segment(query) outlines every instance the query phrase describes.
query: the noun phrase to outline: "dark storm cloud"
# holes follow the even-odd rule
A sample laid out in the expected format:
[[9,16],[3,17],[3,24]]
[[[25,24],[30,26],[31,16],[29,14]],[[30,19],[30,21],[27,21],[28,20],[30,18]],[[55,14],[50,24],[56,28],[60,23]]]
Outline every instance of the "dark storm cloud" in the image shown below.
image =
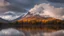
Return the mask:
[[28,7],[32,7],[31,6],[33,0],[32,1],[28,0],[4,0],[10,3],[9,7],[8,5],[7,7],[9,11],[21,12],[25,12],[28,11],[24,8]]
[[64,3],[64,0],[48,0],[46,1],[57,3]]
[[24,7],[32,7],[36,4],[39,4],[43,2],[47,2],[47,0],[4,0],[15,6]]
[[39,4],[43,2],[46,2],[46,0],[4,0],[10,3],[10,6],[6,6],[10,9],[9,10],[13,11],[11,10],[21,12],[23,11],[27,11],[23,9],[28,8],[32,8],[35,4]]
[[22,7],[13,6],[9,5],[11,6],[7,6],[8,10],[10,11],[21,12],[26,12],[27,10]]
[[[34,7],[35,4],[48,3],[53,2],[57,2],[61,3],[59,2],[63,3],[63,1],[57,0],[4,0],[8,2],[12,5],[12,8],[10,10],[18,11],[22,11],[23,10],[24,11],[25,11],[24,8],[30,8]],[[51,3],[53,5],[57,7],[61,6],[60,5],[56,4],[58,5]],[[61,5],[63,8],[64,5],[63,4]],[[49,1],[51,2],[48,2]],[[9,6],[9,8],[10,8],[10,7]],[[14,8],[14,9],[13,10],[13,8]],[[21,9],[22,9],[22,10],[21,10]]]
[[10,4],[11,5],[6,7],[11,11],[23,12],[25,11],[26,13],[26,9],[24,8],[30,8],[34,6],[35,2],[34,0],[4,0],[10,3]]
[[4,0],[6,1],[13,5],[13,6],[24,7],[28,7],[33,5],[34,4],[34,0]]

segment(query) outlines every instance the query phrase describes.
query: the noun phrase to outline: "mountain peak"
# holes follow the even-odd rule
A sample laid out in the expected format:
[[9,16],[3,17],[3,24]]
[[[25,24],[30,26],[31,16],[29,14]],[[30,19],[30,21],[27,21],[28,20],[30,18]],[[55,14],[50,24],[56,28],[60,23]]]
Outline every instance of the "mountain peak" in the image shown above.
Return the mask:
[[19,20],[17,21],[22,21],[26,20],[24,21],[31,20],[29,21],[35,20],[39,20],[40,21],[41,20],[50,21],[57,20],[61,20],[59,19],[55,19],[57,18],[50,17],[46,15],[41,16],[39,15],[33,15],[29,13],[26,15],[26,16]]

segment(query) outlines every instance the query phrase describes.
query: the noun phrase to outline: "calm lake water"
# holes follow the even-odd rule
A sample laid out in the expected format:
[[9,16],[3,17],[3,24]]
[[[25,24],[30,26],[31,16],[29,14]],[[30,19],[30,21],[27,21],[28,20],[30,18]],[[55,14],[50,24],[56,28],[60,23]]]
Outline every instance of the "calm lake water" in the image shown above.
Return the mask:
[[10,28],[6,29],[2,29],[0,32],[0,36],[64,36],[64,30],[60,30],[55,32],[47,32],[37,31],[36,33],[36,30],[31,32],[31,31],[18,30],[13,28]]

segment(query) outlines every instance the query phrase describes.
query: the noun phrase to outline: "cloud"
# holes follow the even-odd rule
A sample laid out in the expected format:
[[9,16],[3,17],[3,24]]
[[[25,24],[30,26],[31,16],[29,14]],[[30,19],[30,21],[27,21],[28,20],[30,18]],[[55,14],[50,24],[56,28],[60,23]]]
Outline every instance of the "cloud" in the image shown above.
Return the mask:
[[1,15],[0,14],[0,18],[4,19],[5,20],[11,21],[17,19],[17,18],[25,16],[27,13],[19,13],[21,12],[17,13],[19,12],[7,11],[9,12],[6,12]]
[[[27,12],[27,10],[23,7],[21,2],[25,2],[21,0],[11,0],[11,1],[10,0],[0,0],[0,3],[1,5],[0,5],[0,13],[3,13],[7,11],[14,11],[14,12]],[[25,5],[23,4],[25,6]],[[20,2],[21,1],[21,2]],[[25,1],[26,2],[26,1]]]
[[33,8],[30,10],[29,11],[31,14],[36,15],[37,14],[41,16],[46,15],[51,16],[49,17],[53,17],[59,19],[64,19],[64,8],[60,7],[61,8],[57,8],[49,4],[48,4],[42,3],[44,4],[35,5],[34,8]]
[[45,2],[46,4],[47,0],[4,0],[10,3],[11,5],[19,7],[25,7],[23,8],[27,7],[25,8],[30,8],[34,6],[35,4],[39,4]]
[[64,0],[48,0],[46,1],[57,3],[64,3]]
[[[26,0],[27,1],[23,0],[10,0],[12,1],[8,0],[2,0],[4,1],[0,0],[1,4],[5,5],[3,6],[5,7],[0,6],[0,18],[7,20],[10,20],[8,21],[13,20],[19,18],[21,15],[22,17],[28,13],[28,9],[27,11],[23,6],[22,8],[22,4],[25,4],[24,2],[26,2],[27,5],[28,1]],[[11,15],[8,13],[5,12],[9,12],[10,10]],[[15,14],[12,13],[13,11],[14,13]],[[21,1],[21,2],[20,3],[20,1]],[[24,3],[22,3],[22,2],[23,2]],[[5,14],[4,15],[4,13],[5,13]],[[5,15],[6,14],[8,15]]]
[[7,15],[3,15],[5,16],[0,16],[0,18],[1,18],[5,20],[9,20],[10,21],[15,19],[19,17],[19,16]]
[[25,7],[23,8],[28,7],[32,7],[30,6],[34,5],[34,0],[5,0],[8,2],[12,5],[14,6],[21,7]]
[[[25,8],[30,8],[28,9],[32,8],[35,4],[47,3],[51,3],[51,5],[58,6],[63,6],[64,8],[64,4],[61,5],[60,3],[58,4],[54,2],[54,4],[51,2],[48,1],[56,1],[56,0],[4,0],[8,2],[13,6],[16,7],[20,8],[18,9]],[[57,1],[61,1],[62,0],[58,0]],[[63,3],[63,0],[62,1]]]

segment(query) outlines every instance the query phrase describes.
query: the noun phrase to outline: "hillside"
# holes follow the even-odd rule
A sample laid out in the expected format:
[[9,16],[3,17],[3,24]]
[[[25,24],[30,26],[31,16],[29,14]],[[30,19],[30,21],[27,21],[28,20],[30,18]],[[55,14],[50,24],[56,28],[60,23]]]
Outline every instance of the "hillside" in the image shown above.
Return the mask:
[[[26,16],[22,18],[20,17],[22,19],[15,21],[17,22],[12,22],[11,24],[11,22],[6,24],[1,24],[1,27],[3,27],[3,25],[9,26],[8,27],[8,28],[11,27],[19,29],[30,30],[46,30],[44,31],[57,30],[64,29],[64,20],[62,20],[50,17],[46,17],[44,16],[42,17],[38,15],[32,16],[34,15],[26,15]],[[5,29],[5,26],[4,27]]]
[[[45,16],[42,17],[38,15],[34,15],[36,16],[31,16],[25,17],[17,21],[21,23],[23,21],[24,22],[28,22],[32,21],[35,22],[33,21],[45,23],[49,22],[53,24],[56,23],[62,22],[63,20],[58,19],[50,17],[43,17]],[[52,23],[53,22],[55,23]]]
[[31,16],[25,17],[22,19],[18,20],[18,22],[16,23],[21,24],[19,25],[23,27],[22,28],[28,29],[26,28],[34,29],[38,29],[36,30],[40,29],[47,30],[48,31],[49,30],[50,32],[51,28],[53,30],[57,30],[64,29],[63,26],[64,28],[64,21],[59,19],[57,19],[50,17],[43,17],[36,15],[35,16]]

